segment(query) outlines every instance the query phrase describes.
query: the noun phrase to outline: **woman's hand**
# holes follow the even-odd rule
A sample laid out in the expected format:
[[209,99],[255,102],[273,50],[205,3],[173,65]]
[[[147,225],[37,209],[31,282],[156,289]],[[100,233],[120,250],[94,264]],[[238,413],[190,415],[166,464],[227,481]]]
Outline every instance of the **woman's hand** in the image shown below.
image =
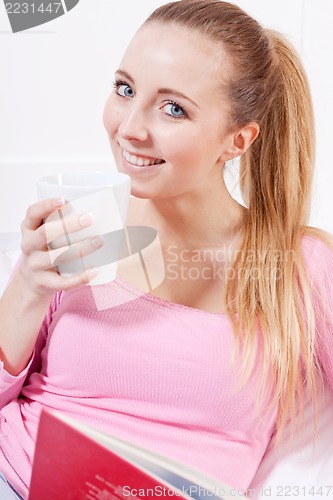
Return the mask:
[[[18,268],[4,292],[0,300],[0,357],[6,370],[14,376],[18,375],[27,365],[32,355],[40,327],[51,300],[55,293],[60,290],[66,290],[86,284],[97,275],[97,270],[88,270],[75,276],[67,278],[61,277],[57,272],[54,262],[69,260],[79,258],[92,252],[102,245],[103,241],[101,237],[89,238],[71,246],[69,252],[67,242],[69,234],[76,232],[88,226],[93,222],[93,218],[88,214],[78,214],[72,213],[66,217],[55,214],[54,220],[43,222],[53,212],[65,205],[65,200],[53,198],[39,202],[29,207],[21,226],[22,234],[22,257]],[[57,242],[57,250],[48,250],[51,242]]]
[[[22,236],[22,261],[18,271],[21,278],[33,295],[38,297],[48,295],[52,296],[57,290],[68,290],[88,283],[98,274],[96,269],[88,270],[72,277],[64,278],[58,274],[54,262],[61,263],[62,253],[66,256],[66,260],[79,258],[92,252],[103,245],[103,238],[97,237],[86,239],[72,247],[69,253],[65,235],[78,231],[94,223],[91,214],[72,214],[65,219],[56,217],[54,221],[45,223],[43,222],[51,213],[60,208],[67,203],[62,199],[54,198],[41,201],[29,207],[21,226]],[[48,244],[59,239],[63,239],[64,248],[50,250]]]

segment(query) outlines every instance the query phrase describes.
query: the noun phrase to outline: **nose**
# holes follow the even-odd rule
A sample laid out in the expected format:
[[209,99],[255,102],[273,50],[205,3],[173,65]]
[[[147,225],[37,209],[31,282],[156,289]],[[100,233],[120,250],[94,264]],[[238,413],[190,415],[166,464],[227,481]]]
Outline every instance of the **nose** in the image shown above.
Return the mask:
[[128,112],[123,115],[123,118],[119,126],[118,131],[121,137],[126,140],[146,141],[148,137],[148,131],[147,118],[141,110],[135,106],[131,106],[131,108]]

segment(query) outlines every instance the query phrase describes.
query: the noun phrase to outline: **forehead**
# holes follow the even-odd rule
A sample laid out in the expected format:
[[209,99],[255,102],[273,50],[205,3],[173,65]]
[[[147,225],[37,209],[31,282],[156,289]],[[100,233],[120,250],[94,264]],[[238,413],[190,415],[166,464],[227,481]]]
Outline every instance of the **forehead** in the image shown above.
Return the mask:
[[217,88],[226,75],[227,57],[222,47],[217,43],[192,30],[180,26],[176,24],[169,24],[153,22],[142,27],[135,35],[126,51],[120,66],[131,74],[135,80],[135,72],[144,73],[148,78],[154,74],[154,80],[162,84],[185,85],[189,85],[194,91],[196,87],[202,87],[203,82],[208,86]]

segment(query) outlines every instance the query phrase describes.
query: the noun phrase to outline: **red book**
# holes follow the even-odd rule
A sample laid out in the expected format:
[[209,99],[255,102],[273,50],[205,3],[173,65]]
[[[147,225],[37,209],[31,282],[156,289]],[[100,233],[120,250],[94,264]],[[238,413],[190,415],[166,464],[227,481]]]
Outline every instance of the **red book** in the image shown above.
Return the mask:
[[83,423],[57,413],[43,410],[41,416],[37,438],[29,496],[29,500],[104,500],[152,498],[172,498],[239,499],[244,498],[231,488],[211,478],[184,465],[145,449],[95,429]]

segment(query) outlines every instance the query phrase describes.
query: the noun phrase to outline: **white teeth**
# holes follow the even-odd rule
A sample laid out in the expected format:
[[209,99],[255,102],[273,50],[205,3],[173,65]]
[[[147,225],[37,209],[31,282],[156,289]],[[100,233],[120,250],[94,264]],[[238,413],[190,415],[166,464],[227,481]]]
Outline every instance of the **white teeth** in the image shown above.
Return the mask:
[[128,151],[122,150],[124,158],[130,163],[135,166],[151,166],[157,164],[163,163],[163,160],[154,160],[144,159],[143,157],[139,157],[135,155],[131,155]]
[[129,158],[129,160],[128,160],[130,163],[138,165],[138,160],[137,156],[133,155],[130,155]]

